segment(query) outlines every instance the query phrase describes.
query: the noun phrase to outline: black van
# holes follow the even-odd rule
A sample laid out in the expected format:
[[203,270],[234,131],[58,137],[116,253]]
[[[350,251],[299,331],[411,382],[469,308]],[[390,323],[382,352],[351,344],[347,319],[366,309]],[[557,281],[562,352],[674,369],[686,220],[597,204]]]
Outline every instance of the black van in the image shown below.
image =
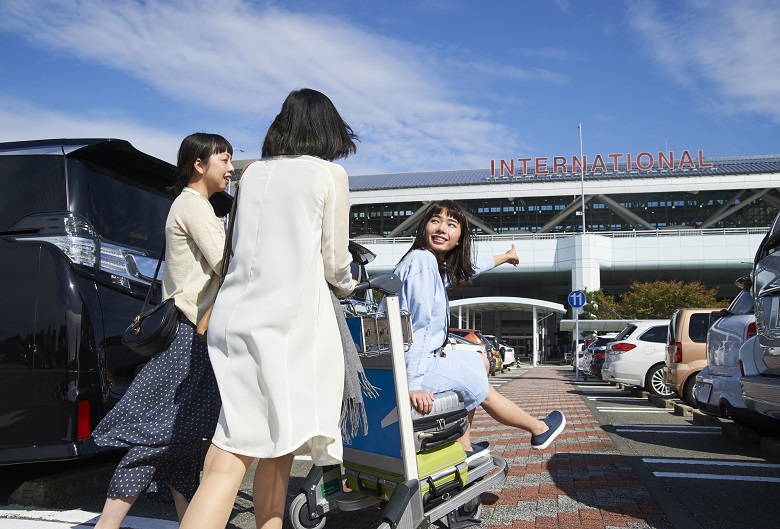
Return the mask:
[[[0,456],[0,464],[69,459],[96,453],[100,450],[89,438],[94,427],[124,392],[145,361],[121,344],[121,334],[139,311],[164,244],[164,224],[173,197],[166,191],[177,175],[175,166],[136,150],[128,141],[109,139],[55,139],[0,144],[0,279]],[[230,197],[226,193],[212,201],[222,215],[228,210]]]

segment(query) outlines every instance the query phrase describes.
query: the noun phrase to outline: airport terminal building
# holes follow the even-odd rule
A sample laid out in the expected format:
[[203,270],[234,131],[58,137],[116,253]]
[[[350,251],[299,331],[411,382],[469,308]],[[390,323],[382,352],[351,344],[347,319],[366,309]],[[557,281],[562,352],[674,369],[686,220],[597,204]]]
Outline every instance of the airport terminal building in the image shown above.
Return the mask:
[[[626,290],[630,282],[663,279],[700,280],[729,299],[738,293],[733,280],[749,271],[758,245],[780,209],[780,155],[723,158],[706,157],[702,151],[626,153],[576,157],[521,158],[487,161],[483,169],[350,176],[350,236],[378,255],[369,266],[369,273],[390,271],[409,248],[421,215],[429,202],[445,198],[459,201],[466,206],[477,235],[478,253],[501,254],[515,243],[521,262],[517,268],[505,266],[478,278],[472,287],[462,288],[453,295],[453,321],[504,337],[513,345],[541,351],[543,358],[558,341],[568,341],[559,330],[560,319],[572,317],[566,299],[572,289],[602,289],[610,295]],[[522,299],[523,303],[501,304],[509,298]],[[492,306],[484,298],[495,298]]]

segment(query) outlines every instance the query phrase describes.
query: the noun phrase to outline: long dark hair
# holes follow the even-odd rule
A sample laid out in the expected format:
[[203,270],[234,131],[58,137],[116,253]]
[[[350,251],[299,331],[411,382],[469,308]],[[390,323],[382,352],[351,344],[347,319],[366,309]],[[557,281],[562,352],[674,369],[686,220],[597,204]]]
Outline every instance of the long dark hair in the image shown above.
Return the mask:
[[331,161],[357,153],[354,141],[358,139],[350,127],[341,117],[330,99],[319,91],[303,88],[290,93],[283,103],[281,110],[267,131],[262,148],[262,157],[286,155],[310,155]]
[[412,246],[405,256],[415,249],[421,249],[430,250],[426,233],[426,226],[433,216],[444,212],[458,221],[461,227],[461,234],[457,245],[445,255],[444,261],[440,263],[440,271],[447,279],[450,290],[470,283],[476,275],[472,259],[472,235],[465,208],[457,202],[450,200],[441,200],[431,204],[425,212],[417,230],[416,238]]
[[180,146],[177,157],[177,165],[179,176],[174,184],[170,189],[173,194],[178,195],[187,186],[195,171],[194,164],[199,159],[205,164],[213,154],[219,154],[227,152],[232,156],[233,152],[232,145],[223,137],[217,134],[204,133],[194,133],[184,138]]

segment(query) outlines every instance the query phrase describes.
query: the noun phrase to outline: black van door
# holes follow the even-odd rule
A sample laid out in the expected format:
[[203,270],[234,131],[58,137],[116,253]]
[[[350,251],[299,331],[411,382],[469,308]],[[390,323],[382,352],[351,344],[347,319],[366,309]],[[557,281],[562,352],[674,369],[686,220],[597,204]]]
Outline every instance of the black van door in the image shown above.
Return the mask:
[[42,399],[36,383],[34,369],[35,342],[34,337],[34,324],[37,298],[39,245],[13,245],[0,238],[0,262],[2,266],[0,273],[0,292],[3,292],[4,303],[0,304],[0,378],[4,382],[0,399],[0,437],[4,450],[12,450],[38,440],[35,430],[39,425],[31,420],[31,404]]

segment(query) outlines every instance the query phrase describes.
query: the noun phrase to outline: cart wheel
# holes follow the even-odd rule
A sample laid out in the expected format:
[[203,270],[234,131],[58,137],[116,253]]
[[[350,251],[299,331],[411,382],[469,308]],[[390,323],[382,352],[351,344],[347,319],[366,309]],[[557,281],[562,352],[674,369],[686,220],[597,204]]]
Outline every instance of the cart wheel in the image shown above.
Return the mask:
[[325,524],[326,520],[325,516],[314,518],[310,518],[309,508],[305,494],[300,493],[293,501],[290,507],[289,512],[290,521],[295,529],[321,529]]
[[481,495],[467,502],[463,505],[458,508],[458,513],[461,518],[471,518],[478,519],[481,513],[482,507]]

